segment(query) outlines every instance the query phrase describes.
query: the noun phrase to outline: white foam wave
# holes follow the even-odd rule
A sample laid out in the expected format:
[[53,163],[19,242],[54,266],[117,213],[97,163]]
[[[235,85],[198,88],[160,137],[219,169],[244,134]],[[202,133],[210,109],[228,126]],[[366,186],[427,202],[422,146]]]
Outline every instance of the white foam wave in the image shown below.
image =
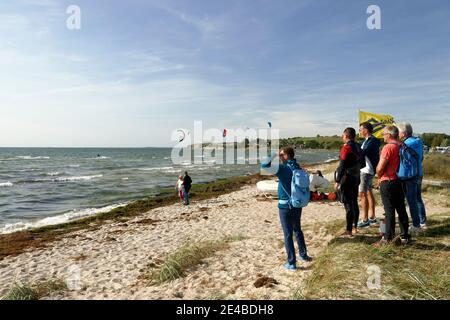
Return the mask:
[[33,183],[46,182],[69,182],[88,181],[96,178],[100,178],[104,176],[102,175],[90,175],[88,176],[74,176],[72,177],[68,176],[51,178],[37,179],[32,180],[28,181],[21,181],[22,183],[35,182]]
[[55,225],[69,222],[90,216],[102,213],[106,213],[116,208],[122,207],[128,204],[126,203],[122,203],[99,208],[91,208],[80,210],[74,210],[57,216],[44,218],[35,222],[19,222],[11,224],[6,224],[2,227],[0,227],[0,234],[6,234],[29,229],[42,227],[44,226]]
[[23,169],[17,171],[19,172],[29,172],[38,171],[41,169],[35,168],[31,168],[27,169]]
[[50,157],[46,156],[17,156],[16,159],[27,160],[39,160],[50,159]]
[[63,174],[60,172],[56,171],[54,172],[50,172],[46,173],[46,175],[51,176],[57,176]]
[[88,181],[96,178],[100,178],[104,176],[102,175],[92,175],[88,176],[83,176],[65,177],[61,177],[54,179],[55,181],[62,182],[69,182],[84,181]]
[[12,187],[13,185],[14,184],[9,181],[1,183],[0,182],[0,187]]
[[43,160],[50,159],[50,157],[46,156],[18,156],[14,157],[6,158],[1,158],[0,161],[7,161],[24,160]]
[[174,168],[172,167],[151,167],[149,168],[138,168],[139,171],[155,171],[170,170]]
[[170,169],[172,170],[166,170],[163,172],[168,173],[180,173],[183,171],[175,169]]

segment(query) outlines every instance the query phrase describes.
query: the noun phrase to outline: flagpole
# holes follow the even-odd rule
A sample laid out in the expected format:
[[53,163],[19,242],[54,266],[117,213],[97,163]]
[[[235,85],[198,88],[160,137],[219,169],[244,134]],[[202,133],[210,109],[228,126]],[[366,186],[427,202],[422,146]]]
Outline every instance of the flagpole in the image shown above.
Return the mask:
[[[357,120],[358,128],[359,130],[360,122],[360,116],[361,110],[362,109],[358,108],[358,116],[357,114],[358,119]],[[361,134],[358,135],[361,137]]]
[[358,125],[360,124],[359,122],[360,120],[360,116],[361,110],[362,109],[358,108],[358,117],[357,121]]

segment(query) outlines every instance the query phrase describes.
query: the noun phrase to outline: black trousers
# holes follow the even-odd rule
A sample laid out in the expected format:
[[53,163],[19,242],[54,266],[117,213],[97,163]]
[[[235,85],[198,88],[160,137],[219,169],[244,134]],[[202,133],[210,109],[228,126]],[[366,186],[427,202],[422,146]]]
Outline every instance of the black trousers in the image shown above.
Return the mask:
[[342,196],[342,201],[344,205],[346,212],[346,230],[351,233],[353,228],[357,228],[357,224],[359,219],[359,213],[360,215],[358,200],[358,185],[355,180],[351,183],[347,183],[343,184],[341,188]]
[[405,198],[400,180],[392,180],[390,181],[381,181],[380,188],[381,196],[385,212],[386,217],[385,218],[386,227],[385,240],[392,240],[395,236],[395,225],[396,221],[395,212],[397,212],[399,218],[400,230],[400,235],[402,239],[407,239],[410,237],[408,232],[409,222],[408,216],[405,205]]

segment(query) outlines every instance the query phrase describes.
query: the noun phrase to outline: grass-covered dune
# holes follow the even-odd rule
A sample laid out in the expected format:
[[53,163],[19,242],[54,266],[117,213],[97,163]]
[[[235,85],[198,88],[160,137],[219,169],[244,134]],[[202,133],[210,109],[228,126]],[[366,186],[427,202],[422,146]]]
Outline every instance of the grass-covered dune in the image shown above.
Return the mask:
[[445,181],[450,181],[450,155],[437,154],[433,154],[427,154],[424,159],[424,177],[434,179]]
[[[316,259],[312,273],[300,288],[296,292],[294,299],[395,299],[408,300],[415,299],[438,300],[450,300],[450,212],[445,214],[432,216],[428,221],[429,229],[418,236],[412,243],[405,246],[394,244],[383,246],[379,248],[372,245],[379,240],[378,227],[364,229],[352,240],[336,237]],[[344,221],[337,221],[327,229],[336,231],[344,228]]]

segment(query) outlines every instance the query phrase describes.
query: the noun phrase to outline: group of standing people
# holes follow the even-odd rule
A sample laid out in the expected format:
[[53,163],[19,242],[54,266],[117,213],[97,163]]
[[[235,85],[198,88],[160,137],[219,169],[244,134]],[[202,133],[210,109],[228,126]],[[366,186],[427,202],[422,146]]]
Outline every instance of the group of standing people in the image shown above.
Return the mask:
[[181,202],[185,205],[189,205],[190,204],[189,193],[190,190],[192,185],[192,180],[187,171],[186,170],[184,176],[180,175],[177,181],[176,185],[176,189]]
[[[402,243],[408,243],[410,239],[410,234],[426,228],[426,211],[421,195],[421,187],[423,175],[423,143],[418,137],[414,137],[411,123],[402,123],[395,126],[385,126],[383,134],[385,145],[381,150],[381,141],[373,136],[373,126],[367,122],[360,125],[359,131],[364,140],[361,146],[356,141],[356,130],[352,128],[345,128],[342,136],[344,143],[340,153],[340,164],[335,173],[335,188],[340,191],[340,199],[346,209],[346,230],[343,236],[352,238],[359,228],[365,228],[379,223],[375,214],[376,201],[373,192],[373,180],[377,174],[384,210],[385,231],[381,240],[377,245],[388,243],[395,238],[395,213],[399,215],[400,229],[400,239]],[[287,269],[293,271],[297,269],[297,260],[308,262],[313,259],[308,255],[304,235],[301,229],[301,220],[302,208],[296,208],[290,205],[291,195],[291,186],[293,173],[300,168],[295,158],[294,149],[289,147],[280,149],[278,156],[280,161],[277,165],[272,163],[277,154],[273,154],[260,166],[278,177],[278,199],[279,216],[284,236],[284,243],[288,262],[283,266]],[[401,160],[408,154],[413,155],[409,160],[414,159],[417,172],[411,173],[410,163]],[[409,220],[405,203],[405,197],[409,207],[413,225],[409,228]],[[299,258],[295,257],[294,236],[299,250]],[[359,221],[360,210],[358,199],[359,197],[363,213],[362,221]]]
[[[341,199],[346,211],[347,226],[343,236],[351,237],[356,233],[358,228],[364,228],[374,224],[378,224],[375,214],[376,203],[373,194],[373,181],[375,174],[378,176],[380,191],[385,213],[385,232],[379,244],[389,243],[395,236],[395,212],[398,216],[400,227],[400,239],[402,243],[407,243],[410,239],[410,235],[426,228],[426,212],[421,193],[421,188],[423,176],[423,144],[419,137],[413,137],[413,130],[410,123],[402,123],[395,126],[385,126],[383,134],[385,144],[380,153],[380,141],[372,135],[374,126],[367,122],[361,124],[359,129],[360,133],[365,139],[361,147],[356,141],[356,132],[354,128],[346,128],[342,136],[344,143],[340,155],[340,163],[335,175],[335,187],[340,191]],[[405,197],[409,207],[413,225],[409,228],[409,220],[405,203]],[[358,201],[359,196],[363,213],[363,219],[358,222],[360,213]]]

